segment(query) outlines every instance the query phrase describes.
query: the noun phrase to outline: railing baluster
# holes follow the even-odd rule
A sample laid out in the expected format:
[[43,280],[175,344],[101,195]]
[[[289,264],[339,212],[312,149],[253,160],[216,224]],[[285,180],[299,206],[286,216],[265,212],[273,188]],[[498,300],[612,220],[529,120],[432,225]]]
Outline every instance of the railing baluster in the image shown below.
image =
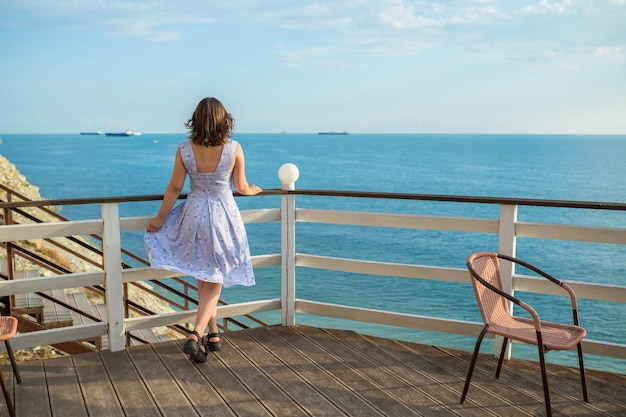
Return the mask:
[[125,349],[124,306],[124,296],[122,276],[120,223],[118,203],[102,203],[103,234],[103,252],[105,275],[106,299],[108,329],[109,347],[111,351],[120,351]]
[[[516,228],[518,205],[500,205],[500,212],[499,233],[498,252],[515,258],[516,250]],[[505,292],[514,295],[513,278],[515,271],[515,265],[511,262],[501,262],[501,271]],[[504,340],[502,336],[495,336],[495,348],[494,355],[499,356],[502,346]],[[511,347],[512,343],[508,343],[504,357],[508,360],[511,356]],[[508,301],[510,311],[512,312],[513,306],[512,302]]]
[[295,325],[295,194],[284,194],[281,198],[281,234],[282,238],[281,249],[281,278],[282,282],[281,291],[281,311],[282,319],[281,321],[283,326],[291,326]]

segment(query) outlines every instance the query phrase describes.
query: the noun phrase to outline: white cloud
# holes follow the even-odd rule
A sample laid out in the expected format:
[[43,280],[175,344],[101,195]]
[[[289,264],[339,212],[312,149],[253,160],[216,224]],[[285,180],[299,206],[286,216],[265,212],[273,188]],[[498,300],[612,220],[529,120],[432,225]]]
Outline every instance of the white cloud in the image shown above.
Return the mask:
[[531,13],[543,13],[552,12],[563,13],[573,6],[573,0],[564,0],[560,2],[551,2],[548,0],[540,0],[539,4],[535,5],[526,6],[524,11]]
[[[271,33],[282,46],[276,52],[282,63],[329,62],[335,56],[339,61],[347,54],[402,56],[417,54],[427,46],[452,47],[507,59],[514,55],[520,59],[553,58],[567,53],[561,44],[570,41],[562,36],[549,36],[564,23],[564,16],[589,23],[574,34],[578,42],[589,45],[610,44],[612,40],[594,39],[599,31],[591,30],[595,22],[608,20],[607,28],[617,17],[599,14],[594,21],[580,15],[589,13],[593,2],[585,0],[537,0],[520,11],[515,3],[498,0],[387,0],[382,2],[378,0],[316,0],[304,3],[281,0],[242,0],[235,2],[188,0],[131,1],[127,0],[23,0],[19,2],[0,0],[0,25],[4,24],[3,10],[33,17],[38,26],[82,25],[97,28],[117,37],[129,37],[155,41],[170,41],[186,35],[191,27],[220,23],[247,28],[253,26],[264,33]],[[626,0],[611,0],[616,5],[626,4]],[[563,19],[549,21],[551,14]],[[601,50],[596,55],[609,53]],[[618,45],[626,41],[615,41]]]
[[424,16],[420,14],[422,12],[417,10],[414,4],[406,4],[401,0],[393,2],[383,10],[380,13],[380,20],[384,23],[396,28],[410,28],[431,26],[441,24],[436,19]]
[[595,48],[595,55],[598,56],[619,56],[624,54],[624,50],[620,47],[610,46],[600,46]]
[[104,0],[67,0],[63,1],[45,0],[26,0],[17,2],[0,1],[0,25],[6,23],[2,11],[9,12],[20,19],[22,25],[31,25],[39,27],[82,27],[87,26],[91,29],[99,27],[116,36],[125,37],[141,38],[151,41],[165,41],[179,38],[185,29],[183,25],[205,25],[215,23],[215,20],[203,13],[195,13],[185,6],[185,2],[168,4],[168,1],[126,1]]
[[158,20],[153,18],[145,17],[143,18],[130,18],[112,19],[107,22],[111,28],[111,34],[115,36],[137,38],[145,39],[151,41],[167,41],[175,39],[180,36],[180,32],[172,30],[164,30],[160,28]]
[[115,36],[124,37],[138,38],[156,42],[167,41],[177,39],[183,36],[185,26],[192,25],[208,25],[216,23],[214,19],[193,16],[185,14],[171,15],[165,15],[161,13],[146,13],[145,15],[113,18],[104,22],[109,28],[109,33]]

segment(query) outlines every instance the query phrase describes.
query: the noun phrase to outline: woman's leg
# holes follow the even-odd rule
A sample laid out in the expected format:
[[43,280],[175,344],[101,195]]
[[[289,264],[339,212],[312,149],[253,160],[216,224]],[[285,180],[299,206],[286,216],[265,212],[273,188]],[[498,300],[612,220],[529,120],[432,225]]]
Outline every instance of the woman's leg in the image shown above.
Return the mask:
[[[209,328],[209,333],[218,333],[219,329],[217,325],[217,305],[221,293],[222,285],[223,284],[198,281],[198,309],[194,329],[198,334],[203,335],[207,325]],[[196,337],[192,335],[191,337]]]

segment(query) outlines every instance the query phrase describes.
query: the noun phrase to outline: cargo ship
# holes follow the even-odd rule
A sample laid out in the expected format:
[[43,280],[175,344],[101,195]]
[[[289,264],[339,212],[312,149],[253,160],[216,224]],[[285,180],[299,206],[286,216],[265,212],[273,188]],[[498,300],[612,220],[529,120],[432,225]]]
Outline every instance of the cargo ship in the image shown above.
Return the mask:
[[105,136],[132,136],[133,134],[134,133],[130,130],[127,130],[123,132],[107,132],[106,131]]

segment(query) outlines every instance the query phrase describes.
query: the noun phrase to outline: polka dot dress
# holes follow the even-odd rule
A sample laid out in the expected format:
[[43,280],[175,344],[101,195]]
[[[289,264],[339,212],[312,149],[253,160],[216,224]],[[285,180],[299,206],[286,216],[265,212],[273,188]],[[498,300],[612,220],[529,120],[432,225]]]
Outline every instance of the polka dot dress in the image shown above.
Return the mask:
[[235,154],[237,142],[230,139],[224,146],[217,169],[212,173],[201,173],[197,171],[195,158],[190,141],[186,140],[179,145],[183,162],[190,178],[190,191],[186,200],[173,208],[167,216],[160,230],[156,232],[146,232],[144,236],[145,247],[152,268],[168,270],[195,277],[199,280],[223,284],[225,288],[235,285],[251,286],[255,283],[246,231],[239,210],[232,193],[232,170],[230,170]]

